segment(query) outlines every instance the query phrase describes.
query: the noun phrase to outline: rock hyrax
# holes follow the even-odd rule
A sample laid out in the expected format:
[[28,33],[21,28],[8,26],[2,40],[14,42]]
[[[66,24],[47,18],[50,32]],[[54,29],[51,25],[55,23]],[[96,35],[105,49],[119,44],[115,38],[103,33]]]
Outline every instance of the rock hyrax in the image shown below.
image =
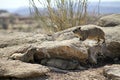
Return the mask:
[[97,41],[98,44],[101,40],[102,38],[104,44],[105,42],[105,35],[104,31],[100,28],[96,26],[92,25],[94,26],[84,26],[77,28],[74,30],[73,29],[73,33],[79,37],[81,41],[82,40],[83,41],[87,39],[97,39],[98,43]]

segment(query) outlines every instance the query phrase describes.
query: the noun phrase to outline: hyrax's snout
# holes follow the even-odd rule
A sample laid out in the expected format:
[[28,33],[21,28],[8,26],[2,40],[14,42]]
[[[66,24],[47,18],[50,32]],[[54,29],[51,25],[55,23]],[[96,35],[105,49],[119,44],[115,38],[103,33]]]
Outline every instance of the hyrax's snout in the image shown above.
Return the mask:
[[76,29],[72,31],[74,32],[72,33],[77,33],[81,30],[78,29]]
[[73,32],[75,37],[78,38],[79,38],[79,30],[77,29],[75,29],[71,32]]
[[81,37],[80,36],[79,40],[84,41],[85,39]]
[[32,52],[37,52],[37,48],[35,47],[33,47],[29,50]]

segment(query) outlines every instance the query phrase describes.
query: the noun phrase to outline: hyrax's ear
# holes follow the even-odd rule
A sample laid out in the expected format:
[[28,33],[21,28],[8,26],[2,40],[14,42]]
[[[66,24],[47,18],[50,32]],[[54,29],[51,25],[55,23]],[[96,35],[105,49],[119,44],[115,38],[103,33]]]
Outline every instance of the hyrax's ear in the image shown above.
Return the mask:
[[77,28],[80,30],[81,30],[81,27]]

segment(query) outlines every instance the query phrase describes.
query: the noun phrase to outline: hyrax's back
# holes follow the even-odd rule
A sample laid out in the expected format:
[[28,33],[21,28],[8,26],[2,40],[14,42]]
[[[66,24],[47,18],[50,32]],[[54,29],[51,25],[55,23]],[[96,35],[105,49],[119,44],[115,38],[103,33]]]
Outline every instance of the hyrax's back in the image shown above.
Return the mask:
[[81,29],[82,31],[87,30],[88,39],[92,39],[97,38],[99,43],[100,39],[103,39],[103,42],[105,42],[105,34],[101,28],[98,26],[92,25],[90,26],[85,26],[81,27]]
[[87,30],[88,34],[87,32],[88,36],[88,38],[92,37],[90,38],[94,37],[92,38],[99,37],[101,38],[103,36],[104,38],[105,34],[101,28],[97,26],[84,26],[82,27],[81,28],[82,31]]

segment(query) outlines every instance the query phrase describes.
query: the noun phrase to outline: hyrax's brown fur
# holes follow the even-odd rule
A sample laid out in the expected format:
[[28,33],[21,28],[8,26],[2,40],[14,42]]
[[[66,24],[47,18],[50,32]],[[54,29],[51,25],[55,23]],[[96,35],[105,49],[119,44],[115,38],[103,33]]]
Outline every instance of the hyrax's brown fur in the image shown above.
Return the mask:
[[102,38],[104,44],[105,42],[105,35],[104,31],[100,28],[96,26],[82,26],[84,27],[75,28],[77,29],[73,30],[73,33],[79,37],[81,41],[82,40],[83,41],[87,39],[97,39],[98,40],[98,44]]

